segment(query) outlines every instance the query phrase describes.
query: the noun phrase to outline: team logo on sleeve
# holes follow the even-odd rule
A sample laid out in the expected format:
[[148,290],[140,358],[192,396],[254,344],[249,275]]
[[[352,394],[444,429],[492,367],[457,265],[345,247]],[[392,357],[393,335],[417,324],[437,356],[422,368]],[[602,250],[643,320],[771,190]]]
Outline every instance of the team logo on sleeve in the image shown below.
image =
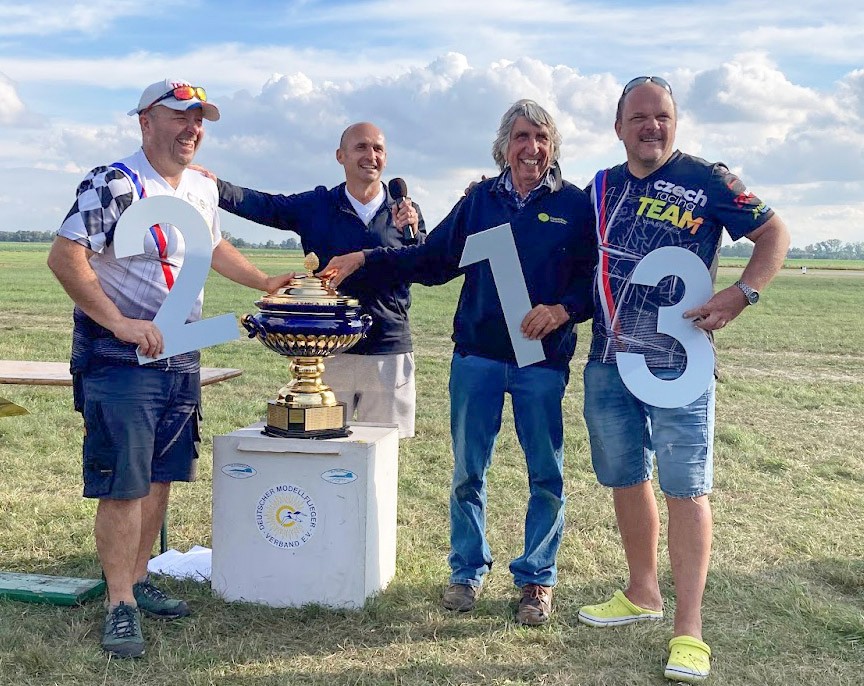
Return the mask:
[[727,184],[728,188],[737,194],[733,201],[736,207],[742,209],[749,208],[755,221],[762,214],[767,213],[770,209],[765,202],[759,200],[753,193],[748,191],[737,178]]

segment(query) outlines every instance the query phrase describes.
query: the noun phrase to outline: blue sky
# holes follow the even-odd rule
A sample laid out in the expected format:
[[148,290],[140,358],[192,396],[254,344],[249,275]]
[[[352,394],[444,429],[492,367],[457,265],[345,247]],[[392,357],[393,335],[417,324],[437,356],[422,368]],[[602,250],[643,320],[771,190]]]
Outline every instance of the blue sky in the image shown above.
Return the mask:
[[[857,2],[608,2],[439,0],[434,3],[317,1],[193,2],[74,0],[26,5],[0,1],[0,229],[54,230],[70,207],[78,180],[91,168],[129,154],[139,143],[136,119],[125,116],[147,84],[165,77],[185,78],[203,86],[222,109],[222,121],[210,125],[198,160],[231,182],[272,191],[295,192],[342,180],[334,155],[340,132],[352,121],[371,119],[384,129],[388,144],[388,176],[402,176],[432,225],[444,216],[470,179],[495,171],[489,149],[500,114],[516,99],[531,96],[552,112],[563,134],[562,167],[566,178],[583,185],[598,168],[622,162],[623,151],[613,132],[614,105],[623,83],[638,74],[660,74],[672,82],[680,108],[678,147],[708,159],[724,161],[786,220],[799,247],[827,238],[864,241],[864,13]],[[282,234],[225,216],[222,223],[230,232],[253,240],[282,239]]]

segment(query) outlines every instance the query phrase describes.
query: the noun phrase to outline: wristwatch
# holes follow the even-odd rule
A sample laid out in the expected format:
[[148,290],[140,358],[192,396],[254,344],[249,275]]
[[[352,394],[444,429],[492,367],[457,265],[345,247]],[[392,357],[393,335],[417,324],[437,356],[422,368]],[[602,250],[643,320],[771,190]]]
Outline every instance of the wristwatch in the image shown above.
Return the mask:
[[759,302],[760,294],[754,289],[742,281],[739,280],[733,285],[742,291],[746,298],[748,305],[754,305]]

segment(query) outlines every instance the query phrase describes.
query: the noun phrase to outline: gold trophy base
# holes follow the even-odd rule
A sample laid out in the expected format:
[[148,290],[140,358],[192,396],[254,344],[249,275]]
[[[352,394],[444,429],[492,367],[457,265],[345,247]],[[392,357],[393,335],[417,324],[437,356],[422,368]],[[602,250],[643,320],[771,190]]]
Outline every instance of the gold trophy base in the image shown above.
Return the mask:
[[268,401],[267,423],[262,433],[269,436],[292,438],[319,439],[346,437],[352,433],[346,426],[346,403],[337,402],[333,405],[295,406],[278,401]]

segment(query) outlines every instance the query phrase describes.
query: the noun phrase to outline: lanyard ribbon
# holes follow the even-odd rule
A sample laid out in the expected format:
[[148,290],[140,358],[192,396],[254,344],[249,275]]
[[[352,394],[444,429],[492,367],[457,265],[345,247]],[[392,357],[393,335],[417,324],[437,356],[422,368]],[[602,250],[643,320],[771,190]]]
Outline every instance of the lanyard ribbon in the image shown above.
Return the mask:
[[[174,276],[167,258],[167,240],[164,232],[159,224],[155,224],[149,229],[158,248],[159,259],[168,290],[170,291],[174,284]],[[121,171],[129,177],[138,194],[141,199],[147,197],[146,191],[137,174],[124,164],[119,161],[109,165]]]

